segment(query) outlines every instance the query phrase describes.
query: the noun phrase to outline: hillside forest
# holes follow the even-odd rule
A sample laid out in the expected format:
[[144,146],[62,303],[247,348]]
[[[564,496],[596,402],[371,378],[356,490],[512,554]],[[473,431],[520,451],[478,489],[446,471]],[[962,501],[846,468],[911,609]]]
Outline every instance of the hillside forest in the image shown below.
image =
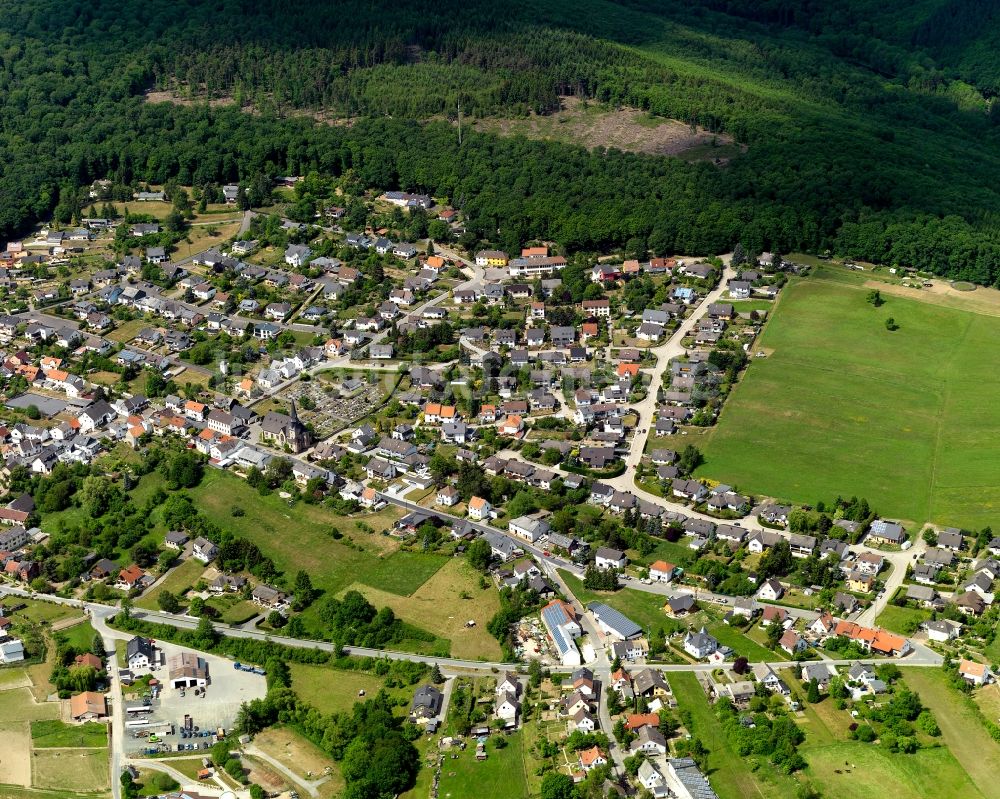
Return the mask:
[[[1000,20],[997,0],[803,0],[603,0],[486,2],[245,0],[122,0],[7,0],[0,31],[0,236],[16,237],[100,177],[124,186],[168,181],[201,186],[317,171],[369,188],[427,191],[461,208],[477,240],[513,249],[532,239],[548,239],[569,250],[608,251],[636,242],[652,253],[716,253],[740,241],[753,250],[804,250],[917,267],[940,275],[994,285],[1000,278],[1000,159],[998,155],[1000,66],[992,55]],[[746,151],[725,165],[492,135],[467,131],[460,145],[454,123],[460,106],[469,115],[515,118],[554,112],[566,95],[614,108],[628,106],[733,138]]]

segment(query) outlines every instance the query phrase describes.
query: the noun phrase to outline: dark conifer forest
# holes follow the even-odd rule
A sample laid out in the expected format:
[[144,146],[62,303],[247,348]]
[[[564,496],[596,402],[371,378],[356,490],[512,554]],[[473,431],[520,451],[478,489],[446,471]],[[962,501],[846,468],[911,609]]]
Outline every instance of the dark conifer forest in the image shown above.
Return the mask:
[[[122,185],[171,180],[197,185],[309,172],[352,173],[364,186],[426,191],[449,198],[464,211],[473,232],[514,245],[532,238],[551,239],[570,249],[605,250],[639,237],[655,252],[723,252],[740,239],[755,249],[816,251],[923,268],[938,274],[994,285],[1000,278],[1000,59],[994,50],[1000,28],[998,0],[542,0],[495,3],[478,0],[143,0],[5,0],[0,18],[0,236],[13,236],[50,214],[62,197],[101,177]],[[747,150],[721,168],[713,164],[467,132],[459,146],[453,123],[459,104],[467,115],[513,117],[555,111],[564,95],[638,109],[731,136]],[[148,103],[149,91],[169,92],[174,102]]]

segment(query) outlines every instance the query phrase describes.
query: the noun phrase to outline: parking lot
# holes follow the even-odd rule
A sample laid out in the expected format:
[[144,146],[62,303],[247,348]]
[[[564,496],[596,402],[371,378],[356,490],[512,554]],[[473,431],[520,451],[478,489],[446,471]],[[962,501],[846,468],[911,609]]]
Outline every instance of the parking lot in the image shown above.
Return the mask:
[[[172,654],[190,650],[165,642],[156,642],[160,653],[160,663],[151,673],[163,684],[162,691],[150,702],[149,725],[137,726],[134,730],[126,725],[125,748],[127,755],[141,754],[148,748],[156,748],[162,751],[178,751],[178,745],[182,745],[185,750],[206,749],[214,742],[214,734],[219,727],[229,730],[242,703],[257,698],[262,698],[266,693],[266,680],[264,676],[234,669],[233,661],[201,652],[195,653],[208,663],[209,682],[203,692],[196,692],[194,688],[174,689],[167,686],[168,673],[166,663]],[[196,736],[187,737],[181,732],[186,714],[192,716],[191,728],[198,727]],[[135,737],[134,731],[152,727],[159,741],[151,743],[147,737]],[[130,700],[125,703],[127,708],[142,702]],[[165,723],[173,724],[173,734],[165,727]]]

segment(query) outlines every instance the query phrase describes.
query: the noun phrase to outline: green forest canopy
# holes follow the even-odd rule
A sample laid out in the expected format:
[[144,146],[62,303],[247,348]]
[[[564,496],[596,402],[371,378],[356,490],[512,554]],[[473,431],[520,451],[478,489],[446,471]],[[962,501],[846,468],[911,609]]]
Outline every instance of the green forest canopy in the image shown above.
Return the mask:
[[[47,215],[64,192],[106,176],[126,185],[137,181],[197,183],[245,180],[259,174],[354,171],[367,186],[430,191],[460,204],[481,237],[512,247],[530,238],[547,238],[573,249],[607,249],[640,236],[657,252],[719,252],[742,238],[753,249],[832,249],[851,257],[923,267],[939,274],[993,284],[1000,276],[998,127],[994,96],[1000,84],[1000,62],[991,54],[1000,26],[996,0],[700,0],[517,0],[504,4],[451,0],[391,2],[272,0],[167,1],[7,0],[0,30],[0,234],[12,235]],[[467,135],[461,151],[447,122],[415,123],[435,115],[453,116],[460,100],[469,113],[507,115],[553,111],[564,93],[635,107],[732,135],[750,148],[726,168],[616,152],[590,153],[565,145]],[[230,96],[259,110],[254,116],[232,109],[145,103],[145,91],[165,87],[193,99]],[[316,108],[363,119],[351,128],[320,125],[289,111]]]

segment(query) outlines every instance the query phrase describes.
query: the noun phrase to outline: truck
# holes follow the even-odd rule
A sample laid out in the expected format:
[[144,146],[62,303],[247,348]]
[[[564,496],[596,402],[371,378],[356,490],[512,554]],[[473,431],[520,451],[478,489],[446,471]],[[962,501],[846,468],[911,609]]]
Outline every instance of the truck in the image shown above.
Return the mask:
[[234,669],[250,673],[261,675],[266,675],[266,670],[258,666],[253,666],[236,661],[234,664]]

